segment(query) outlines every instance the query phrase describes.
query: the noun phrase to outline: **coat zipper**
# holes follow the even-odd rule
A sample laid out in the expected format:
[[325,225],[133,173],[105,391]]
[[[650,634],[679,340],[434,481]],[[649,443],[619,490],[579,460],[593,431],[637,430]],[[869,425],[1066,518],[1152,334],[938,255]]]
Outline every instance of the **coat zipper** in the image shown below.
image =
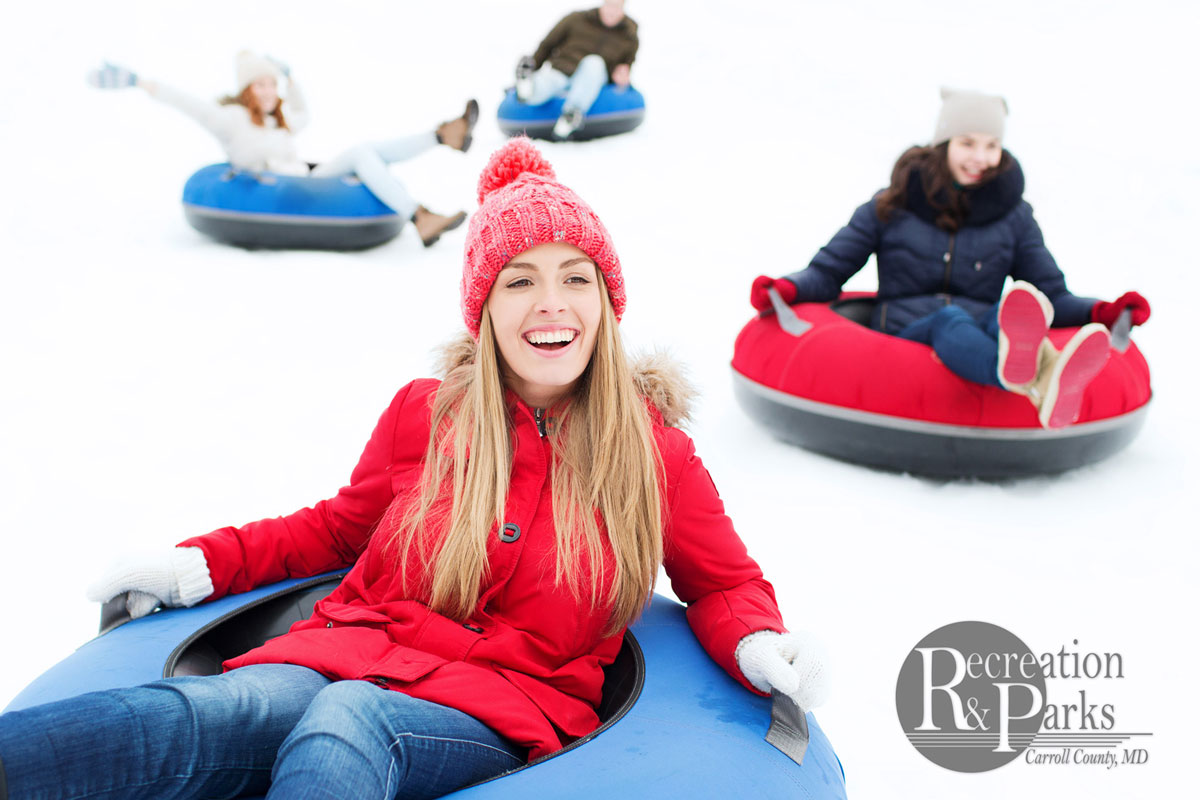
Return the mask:
[[943,258],[945,263],[944,284],[943,288],[945,294],[950,295],[950,286],[953,252],[954,248],[955,234],[951,233],[949,237],[948,249]]
[[544,438],[547,434],[544,416],[546,410],[539,408],[534,410],[535,420],[540,437]]

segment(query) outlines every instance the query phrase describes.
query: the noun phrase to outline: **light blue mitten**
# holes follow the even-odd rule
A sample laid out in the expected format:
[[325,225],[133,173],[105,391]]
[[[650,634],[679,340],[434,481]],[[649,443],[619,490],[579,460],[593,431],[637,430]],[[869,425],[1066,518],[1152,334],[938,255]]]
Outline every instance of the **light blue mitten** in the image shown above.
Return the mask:
[[102,89],[116,89],[130,87],[137,85],[138,79],[137,74],[123,67],[105,61],[103,66],[97,69],[89,71],[87,78],[90,85]]

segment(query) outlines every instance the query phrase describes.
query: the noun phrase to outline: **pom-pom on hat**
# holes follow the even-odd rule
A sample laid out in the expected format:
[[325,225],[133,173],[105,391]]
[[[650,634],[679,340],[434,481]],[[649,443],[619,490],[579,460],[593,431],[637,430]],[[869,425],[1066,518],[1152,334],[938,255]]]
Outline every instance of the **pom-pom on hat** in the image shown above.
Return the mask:
[[235,64],[237,91],[239,93],[252,83],[262,77],[272,77],[279,81],[281,75],[279,69],[268,59],[249,50],[242,50],[235,56]]
[[535,246],[550,242],[566,242],[579,248],[595,262],[606,283],[616,317],[620,319],[625,308],[626,298],[620,263],[607,230],[591,208],[569,188],[557,182],[553,168],[527,137],[515,137],[491,156],[480,177],[478,187],[479,208],[470,221],[465,245],[461,297],[463,317],[471,336],[478,338],[482,309],[499,272],[513,257]]
[[965,91],[941,88],[942,105],[931,145],[936,146],[956,136],[973,133],[987,134],[1003,140],[1008,109],[1003,97],[972,91]]

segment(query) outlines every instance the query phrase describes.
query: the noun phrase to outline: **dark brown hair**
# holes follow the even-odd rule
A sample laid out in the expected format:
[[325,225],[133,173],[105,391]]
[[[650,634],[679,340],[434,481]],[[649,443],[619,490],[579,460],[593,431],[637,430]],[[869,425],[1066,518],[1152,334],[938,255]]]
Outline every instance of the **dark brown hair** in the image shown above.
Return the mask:
[[[902,154],[893,167],[890,185],[876,197],[876,213],[882,221],[887,222],[896,209],[908,209],[908,187],[914,170],[918,171],[925,200],[936,215],[934,222],[938,227],[951,232],[957,231],[965,219],[969,210],[968,194],[956,184],[948,164],[948,141],[934,146],[912,146]],[[998,165],[985,171],[976,187],[981,185],[1011,167],[1012,157],[1005,150]]]
[[230,95],[221,99],[221,105],[239,104],[245,107],[249,113],[251,122],[258,126],[263,126],[265,117],[269,113],[275,120],[280,129],[290,130],[282,112],[282,101],[278,102],[273,110],[265,113],[252,92],[251,86],[247,85],[237,96]]

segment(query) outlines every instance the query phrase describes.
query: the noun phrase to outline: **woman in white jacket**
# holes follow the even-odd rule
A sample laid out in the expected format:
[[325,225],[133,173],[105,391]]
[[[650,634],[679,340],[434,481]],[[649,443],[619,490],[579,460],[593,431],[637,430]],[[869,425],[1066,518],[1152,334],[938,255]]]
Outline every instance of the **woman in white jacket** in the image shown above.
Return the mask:
[[[243,50],[236,55],[237,93],[216,102],[201,99],[164,84],[139,78],[135,73],[109,63],[89,74],[90,83],[100,88],[122,88],[136,85],[158,100],[191,117],[217,138],[233,166],[242,170],[317,177],[356,175],[375,196],[404,219],[412,220],[426,248],[443,233],[460,225],[466,218],[465,211],[451,216],[435,214],[416,202],[402,182],[393,175],[387,165],[411,158],[441,143],[464,153],[471,144],[473,127],[478,117],[478,103],[470,99],[462,116],[439,125],[432,130],[387,141],[357,145],[325,163],[313,164],[298,158],[293,135],[307,125],[310,116],[303,94],[284,63]],[[281,98],[278,89],[281,78],[287,82],[286,101]]]

